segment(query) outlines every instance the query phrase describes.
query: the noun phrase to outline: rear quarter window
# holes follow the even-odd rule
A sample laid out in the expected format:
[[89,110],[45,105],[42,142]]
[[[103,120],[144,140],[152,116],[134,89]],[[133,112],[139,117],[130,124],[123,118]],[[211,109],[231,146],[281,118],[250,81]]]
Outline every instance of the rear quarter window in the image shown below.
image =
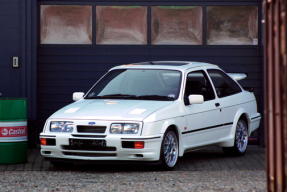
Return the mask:
[[239,86],[233,79],[223,72],[219,70],[213,69],[212,69],[207,70],[207,71],[213,83],[214,87],[216,91],[217,96],[220,98],[236,94],[242,92],[241,88]]

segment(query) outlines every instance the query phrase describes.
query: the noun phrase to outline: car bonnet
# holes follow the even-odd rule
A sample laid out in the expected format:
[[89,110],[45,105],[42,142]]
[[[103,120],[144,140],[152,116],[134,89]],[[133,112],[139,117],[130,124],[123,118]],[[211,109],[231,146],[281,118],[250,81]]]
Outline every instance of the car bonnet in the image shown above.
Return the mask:
[[59,110],[53,114],[50,118],[65,119],[87,119],[108,120],[117,121],[126,120],[137,121],[141,121],[149,115],[155,111],[169,104],[173,103],[173,101],[164,101],[142,100],[127,100],[105,99],[96,99],[92,100],[82,100],[71,104]]

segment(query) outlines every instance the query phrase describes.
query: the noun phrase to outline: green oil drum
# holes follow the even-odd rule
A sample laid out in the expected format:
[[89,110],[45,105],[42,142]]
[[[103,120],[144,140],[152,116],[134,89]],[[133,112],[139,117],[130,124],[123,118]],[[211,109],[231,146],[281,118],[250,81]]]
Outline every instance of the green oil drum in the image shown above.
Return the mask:
[[26,163],[27,161],[27,142],[0,142],[0,164],[9,164]]
[[28,133],[27,126],[27,98],[0,98],[0,164],[6,164],[27,163],[27,131]]
[[24,121],[22,120],[27,121],[27,99],[25,98],[0,98],[0,121]]

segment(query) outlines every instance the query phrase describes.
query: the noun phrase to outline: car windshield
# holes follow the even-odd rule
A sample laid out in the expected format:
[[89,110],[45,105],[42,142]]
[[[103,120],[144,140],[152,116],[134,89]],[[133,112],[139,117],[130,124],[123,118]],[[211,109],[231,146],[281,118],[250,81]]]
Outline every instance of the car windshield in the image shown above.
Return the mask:
[[179,91],[181,83],[181,72],[174,70],[163,70],[141,69],[123,69],[119,70],[112,70],[101,79],[90,91],[84,99],[104,99],[108,98],[145,100],[176,100],[179,95]]

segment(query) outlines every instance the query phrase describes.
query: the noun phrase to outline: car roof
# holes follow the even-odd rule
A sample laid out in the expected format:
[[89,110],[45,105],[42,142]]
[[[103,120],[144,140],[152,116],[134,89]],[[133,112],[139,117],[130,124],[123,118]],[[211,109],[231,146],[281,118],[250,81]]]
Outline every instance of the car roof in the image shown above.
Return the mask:
[[120,69],[144,69],[142,68],[149,69],[165,69],[186,71],[187,69],[201,67],[214,67],[218,68],[218,66],[216,65],[203,62],[184,61],[150,61],[148,62],[134,63],[117,66],[109,70]]

